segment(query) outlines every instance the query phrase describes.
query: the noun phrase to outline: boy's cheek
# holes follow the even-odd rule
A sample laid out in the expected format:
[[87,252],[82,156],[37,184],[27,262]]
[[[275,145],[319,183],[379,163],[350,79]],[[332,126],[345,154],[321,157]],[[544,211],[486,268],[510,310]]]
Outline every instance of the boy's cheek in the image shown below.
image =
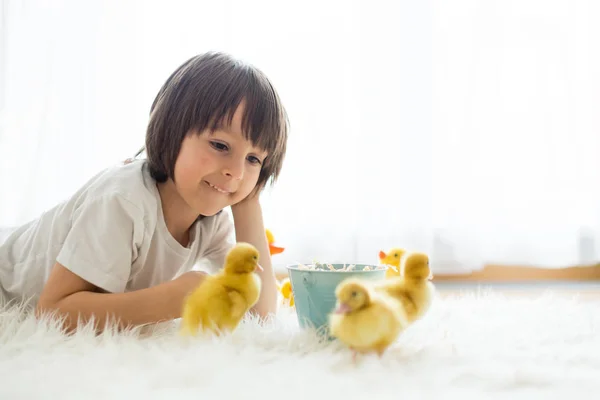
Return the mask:
[[181,179],[192,182],[196,182],[204,178],[207,170],[211,170],[212,166],[211,160],[206,157],[200,156],[195,158],[193,157],[183,158],[179,158],[175,166],[175,175]]

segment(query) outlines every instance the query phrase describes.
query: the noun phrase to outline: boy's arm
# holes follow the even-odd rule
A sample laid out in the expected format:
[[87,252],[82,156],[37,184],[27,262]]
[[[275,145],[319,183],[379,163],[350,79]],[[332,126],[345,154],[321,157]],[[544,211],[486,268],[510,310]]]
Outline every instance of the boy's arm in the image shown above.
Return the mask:
[[261,207],[259,201],[258,196],[254,196],[234,205],[231,207],[233,216],[237,242],[246,242],[251,244],[257,248],[259,252],[259,263],[263,267],[263,271],[257,271],[262,281],[260,298],[253,309],[261,318],[265,318],[270,314],[274,314],[277,310],[277,286],[274,272],[272,266],[270,254],[266,236]]
[[75,330],[80,323],[85,324],[93,317],[97,331],[102,331],[106,323],[117,323],[119,328],[171,320],[180,317],[183,303],[185,296],[199,284],[204,277],[204,273],[194,271],[186,273],[174,280],[146,289],[125,293],[106,293],[69,270],[59,263],[56,263],[42,292],[36,308],[36,314],[41,315],[47,313],[56,313],[58,317],[65,317],[64,328],[69,332]]

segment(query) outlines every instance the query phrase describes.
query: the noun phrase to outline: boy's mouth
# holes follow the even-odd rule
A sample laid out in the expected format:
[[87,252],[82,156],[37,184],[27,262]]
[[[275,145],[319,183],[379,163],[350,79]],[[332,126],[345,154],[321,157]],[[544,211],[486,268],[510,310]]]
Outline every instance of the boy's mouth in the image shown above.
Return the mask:
[[231,194],[231,192],[225,189],[214,185],[206,181],[204,181],[209,187],[220,193],[225,194]]

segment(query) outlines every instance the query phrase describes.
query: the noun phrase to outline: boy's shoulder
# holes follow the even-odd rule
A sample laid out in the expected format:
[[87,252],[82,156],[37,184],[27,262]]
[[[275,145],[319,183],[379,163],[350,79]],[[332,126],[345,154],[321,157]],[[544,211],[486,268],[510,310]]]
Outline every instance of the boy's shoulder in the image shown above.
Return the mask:
[[101,198],[119,198],[119,200],[124,200],[143,211],[156,208],[160,199],[155,182],[150,175],[146,160],[137,160],[125,165],[118,165],[107,168],[89,180],[74,196],[78,198],[79,202],[90,201]]

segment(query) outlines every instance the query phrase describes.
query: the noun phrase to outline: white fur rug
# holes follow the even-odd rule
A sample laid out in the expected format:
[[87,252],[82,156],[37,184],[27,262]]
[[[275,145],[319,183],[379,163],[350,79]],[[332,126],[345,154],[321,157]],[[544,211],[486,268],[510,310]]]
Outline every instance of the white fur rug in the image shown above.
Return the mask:
[[357,365],[350,364],[351,354],[337,343],[319,343],[313,333],[299,330],[295,316],[288,308],[281,310],[276,319],[263,326],[248,320],[231,336],[219,339],[200,338],[188,341],[176,337],[176,324],[166,324],[149,330],[121,334],[107,333],[96,337],[88,330],[66,338],[50,323],[37,322],[14,309],[4,310],[0,315],[0,399],[243,399],[317,399],[340,395],[342,399],[412,399],[461,397],[474,398],[546,399],[577,395],[581,398],[598,398],[600,394],[600,302],[554,296],[550,293],[533,299],[507,298],[493,292],[481,292],[437,300],[428,316],[408,330],[381,360],[374,356],[360,357]]

